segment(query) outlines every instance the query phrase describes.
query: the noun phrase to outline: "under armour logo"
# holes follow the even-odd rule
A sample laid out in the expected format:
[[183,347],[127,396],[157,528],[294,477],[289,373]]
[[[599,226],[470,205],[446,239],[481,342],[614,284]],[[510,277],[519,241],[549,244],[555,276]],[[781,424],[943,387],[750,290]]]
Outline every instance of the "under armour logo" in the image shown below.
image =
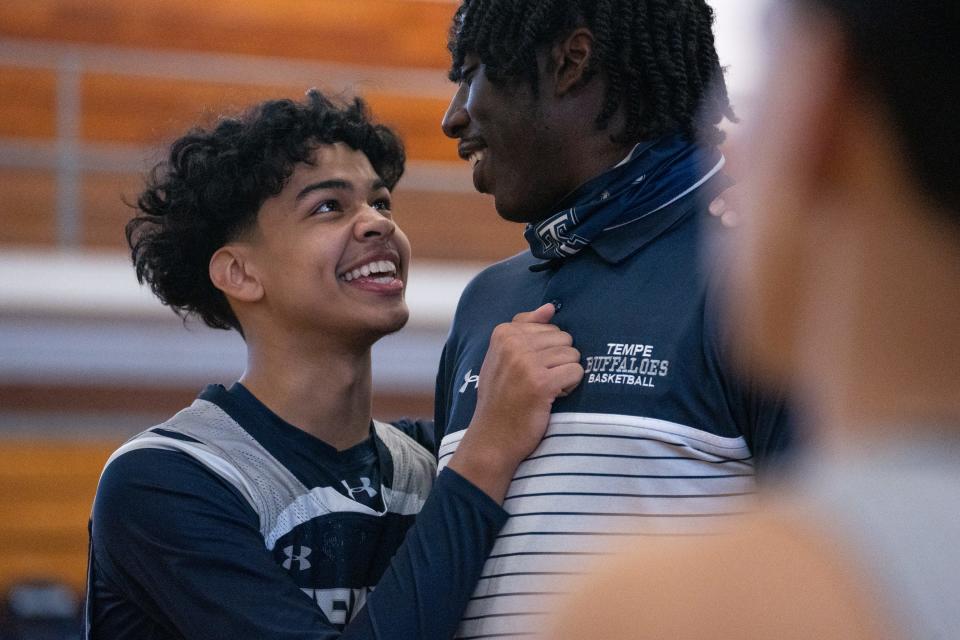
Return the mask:
[[361,487],[351,487],[346,480],[342,480],[342,484],[346,489],[350,497],[356,500],[355,493],[367,493],[368,497],[372,498],[377,495],[377,491],[372,488],[370,479],[367,477],[361,477]]
[[283,551],[287,557],[282,564],[283,568],[289,570],[296,562],[296,568],[301,571],[311,568],[311,564],[306,558],[312,553],[312,549],[308,547],[300,545],[292,545],[284,548]]
[[474,385],[474,389],[478,389],[479,379],[479,374],[475,375],[472,374],[472,368],[464,375],[464,384],[459,388],[459,393],[463,394],[472,383]]

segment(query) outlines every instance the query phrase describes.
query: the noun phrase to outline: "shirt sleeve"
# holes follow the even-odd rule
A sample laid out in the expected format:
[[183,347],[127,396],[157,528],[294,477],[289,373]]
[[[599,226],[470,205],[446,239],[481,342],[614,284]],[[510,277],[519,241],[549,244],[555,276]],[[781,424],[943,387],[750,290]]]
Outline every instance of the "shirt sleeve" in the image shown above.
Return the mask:
[[361,612],[368,635],[353,635],[352,625],[343,635],[344,639],[376,638],[449,640],[454,634],[500,529],[507,520],[507,513],[488,496],[453,470],[446,468],[439,475],[431,495],[376,589],[369,597],[365,612]]
[[767,386],[762,386],[751,380],[740,380],[741,413],[744,426],[744,436],[754,457],[759,481],[775,475],[781,475],[792,458],[796,437],[795,415],[783,392]]
[[752,453],[758,478],[762,482],[767,478],[782,474],[793,457],[797,444],[797,422],[794,404],[789,401],[786,390],[763,382],[748,374],[734,364],[738,358],[732,347],[729,319],[733,315],[724,311],[725,301],[722,288],[723,277],[715,277],[707,293],[704,315],[704,340],[710,365],[720,378],[729,411]]
[[394,426],[412,438],[419,444],[436,456],[437,454],[437,441],[435,435],[435,426],[432,420],[402,418],[391,423]]
[[[173,635],[214,640],[259,637],[280,640],[374,639],[395,638],[449,639],[453,634],[496,535],[506,519],[506,513],[487,496],[450,470],[440,474],[432,494],[367,603],[341,633],[266,551],[255,512],[235,490],[188,456],[177,452],[144,450],[130,452],[113,461],[104,474],[94,505],[92,533],[93,559],[101,576]],[[95,606],[93,637],[105,637],[97,633],[97,614]]]
[[[94,561],[103,578],[174,636],[220,640],[253,637],[303,640],[336,637],[336,633],[319,608],[308,599],[271,557],[264,544],[256,513],[234,489],[184,453],[154,450],[141,450],[125,453],[110,464],[101,479],[93,509],[92,540]],[[94,607],[93,637],[113,637],[109,617],[100,622],[96,603]]]
[[448,421],[449,404],[448,403],[449,383],[451,375],[449,369],[449,356],[448,352],[449,348],[449,343],[444,347],[438,367],[434,400],[434,417],[435,441],[439,446],[446,432]]

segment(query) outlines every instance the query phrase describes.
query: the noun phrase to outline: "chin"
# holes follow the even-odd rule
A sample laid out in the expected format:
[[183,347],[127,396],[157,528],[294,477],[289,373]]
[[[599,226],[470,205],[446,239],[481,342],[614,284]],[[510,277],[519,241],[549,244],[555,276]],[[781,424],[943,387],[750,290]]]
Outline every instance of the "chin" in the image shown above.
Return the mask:
[[409,313],[405,313],[402,318],[399,318],[392,322],[386,330],[386,335],[398,332],[405,327],[408,321],[409,317]]
[[531,208],[520,205],[514,206],[506,204],[495,198],[495,207],[498,214],[501,218],[509,222],[518,223],[531,223],[536,222],[547,216],[544,215],[530,215]]
[[358,349],[369,349],[376,343],[382,339],[401,330],[407,323],[407,316],[405,315],[401,318],[382,319],[366,323],[344,337]]
[[385,315],[376,322],[376,329],[381,337],[397,332],[406,326],[409,319],[409,311],[405,303],[402,308]]
[[499,216],[505,220],[517,223],[533,223],[540,222],[558,211],[555,206],[559,204],[560,198],[542,189],[535,191],[532,186],[525,189],[513,189],[506,193],[502,189],[498,192],[494,190],[494,205]]
[[409,317],[409,311],[406,304],[402,303],[388,308],[381,307],[376,309],[367,308],[353,315],[352,320],[347,322],[341,319],[338,323],[338,330],[334,332],[348,342],[360,348],[368,348],[383,338],[400,330],[407,324]]

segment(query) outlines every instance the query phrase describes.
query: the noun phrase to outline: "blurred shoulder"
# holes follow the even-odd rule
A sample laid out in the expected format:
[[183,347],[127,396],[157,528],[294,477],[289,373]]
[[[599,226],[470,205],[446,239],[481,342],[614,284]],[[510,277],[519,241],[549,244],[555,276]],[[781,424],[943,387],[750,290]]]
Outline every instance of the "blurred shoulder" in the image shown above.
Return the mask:
[[581,583],[555,624],[557,632],[551,636],[560,640],[599,636],[613,640],[632,638],[719,638],[799,640],[813,638],[843,638],[851,640],[892,638],[867,583],[850,561],[846,546],[803,519],[800,512],[782,508],[755,515],[732,533],[713,537],[637,539],[633,550],[609,560]]

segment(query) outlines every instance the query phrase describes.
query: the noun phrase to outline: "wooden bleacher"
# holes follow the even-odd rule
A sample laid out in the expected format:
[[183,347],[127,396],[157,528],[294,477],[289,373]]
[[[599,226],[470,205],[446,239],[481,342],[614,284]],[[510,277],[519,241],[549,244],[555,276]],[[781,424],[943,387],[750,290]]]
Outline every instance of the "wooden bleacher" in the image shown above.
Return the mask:
[[56,134],[56,73],[51,70],[37,69],[0,65],[0,109],[2,113],[0,120],[0,136],[30,138],[42,140],[51,140]]
[[[302,0],[282,3],[254,0],[241,5],[225,0],[197,3],[186,0],[170,0],[159,5],[148,0],[39,0],[29,3],[0,3],[0,39],[68,52],[74,45],[120,58],[112,68],[110,61],[78,69],[78,143],[81,147],[118,149],[157,157],[168,142],[197,122],[212,123],[219,114],[232,113],[254,102],[277,97],[300,98],[311,85],[339,93],[348,87],[328,84],[321,73],[302,84],[279,84],[259,75],[252,79],[233,73],[229,78],[191,77],[188,64],[169,74],[148,68],[139,73],[124,59],[128,50],[135,57],[177,53],[217,61],[216,56],[265,56],[273,63],[344,65],[426,75],[436,80],[419,95],[411,87],[369,89],[364,92],[378,119],[396,128],[404,138],[410,162],[459,163],[455,145],[438,128],[447,104],[444,80],[449,58],[444,44],[454,4],[384,0]],[[417,259],[497,260],[523,248],[523,240],[516,226],[498,220],[490,199],[465,189],[437,193],[435,189],[405,187],[402,181],[398,191],[397,218],[413,241]],[[0,140],[55,150],[57,141],[58,69],[26,59],[0,62]],[[0,244],[56,244],[56,180],[51,167],[8,166],[0,161]],[[125,250],[121,228],[130,213],[120,198],[135,196],[146,162],[131,162],[129,167],[110,172],[83,170],[80,175],[82,248]]]
[[32,0],[28,2],[0,2],[0,35],[67,42],[105,44],[142,48],[173,49],[207,52],[224,52],[318,60],[373,66],[447,68],[446,36],[456,5],[452,3],[404,0],[286,0],[280,3],[263,0],[207,0],[201,4],[190,0],[76,0]]
[[56,187],[53,171],[43,169],[13,168],[0,167],[0,245],[16,245],[34,247],[48,246],[53,243],[56,231],[55,209]]
[[86,525],[101,468],[118,442],[97,442],[0,440],[0,515],[0,593],[4,593],[14,581],[33,579],[51,579],[64,582],[83,593],[87,556]]

